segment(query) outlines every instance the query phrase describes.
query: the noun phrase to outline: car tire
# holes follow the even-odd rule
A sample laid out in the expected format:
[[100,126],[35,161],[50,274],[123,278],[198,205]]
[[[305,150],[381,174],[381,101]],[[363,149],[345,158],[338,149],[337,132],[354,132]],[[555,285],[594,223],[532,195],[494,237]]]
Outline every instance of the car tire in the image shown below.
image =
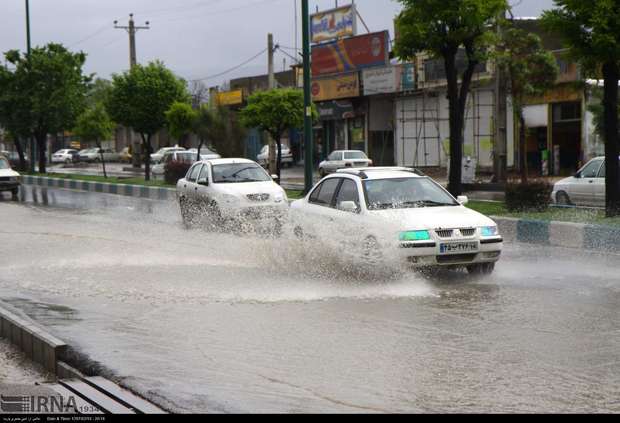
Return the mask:
[[188,208],[187,200],[183,198],[182,197],[179,201],[180,208],[181,214],[182,222],[185,228],[187,229],[191,228],[191,216],[189,211]]
[[370,235],[365,238],[363,243],[362,258],[367,264],[376,265],[380,262],[383,258],[379,242],[375,236]]
[[559,191],[556,195],[556,203],[559,205],[564,206],[568,206],[572,205],[570,198],[567,193],[563,191]]
[[482,263],[473,265],[467,267],[468,273],[475,276],[490,276],[494,271],[495,267],[495,263]]
[[19,188],[15,188],[11,190],[11,192],[13,199],[17,199],[17,198],[19,194]]
[[65,161],[65,165],[70,165],[71,163],[71,159],[66,159]]

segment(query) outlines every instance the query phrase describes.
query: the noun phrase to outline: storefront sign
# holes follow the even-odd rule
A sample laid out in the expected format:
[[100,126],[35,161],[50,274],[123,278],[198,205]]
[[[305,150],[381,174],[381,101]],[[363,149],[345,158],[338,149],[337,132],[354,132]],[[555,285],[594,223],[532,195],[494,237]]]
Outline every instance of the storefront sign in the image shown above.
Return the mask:
[[217,105],[222,106],[227,106],[238,105],[243,103],[243,91],[240,89],[238,90],[222,92],[218,92],[216,95],[216,101]]
[[351,118],[355,116],[353,105],[351,101],[330,101],[322,103],[317,104],[318,111],[320,120],[339,120],[349,118]]
[[410,91],[416,89],[415,78],[415,65],[411,63],[402,65],[401,80],[401,91]]
[[314,79],[312,83],[312,95],[314,101],[321,101],[345,98],[358,97],[360,93],[359,86],[359,80],[358,73],[356,72],[330,78]]
[[353,4],[348,6],[342,7],[311,15],[311,23],[312,43],[318,43],[328,41],[338,38],[356,35],[357,31],[356,24],[357,20],[356,15],[355,5]]
[[399,91],[401,75],[401,66],[388,66],[386,67],[367,69],[363,71],[363,75],[364,95],[367,96],[381,94],[387,94]]
[[312,48],[312,76],[315,77],[326,75],[360,70],[366,68],[378,66],[385,66],[389,63],[388,46],[389,35],[387,31],[380,32],[343,39],[325,44],[317,45]]

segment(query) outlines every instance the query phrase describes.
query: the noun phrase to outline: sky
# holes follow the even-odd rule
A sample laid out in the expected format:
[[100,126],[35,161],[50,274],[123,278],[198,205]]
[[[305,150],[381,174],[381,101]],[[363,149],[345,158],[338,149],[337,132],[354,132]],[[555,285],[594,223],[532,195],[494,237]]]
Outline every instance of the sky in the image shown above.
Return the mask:
[[[295,15],[299,16],[301,0],[30,0],[32,46],[43,45],[49,42],[59,42],[73,50],[81,50],[88,54],[85,71],[106,78],[129,68],[128,34],[123,29],[114,29],[114,21],[118,19],[120,25],[127,25],[129,13],[133,13],[137,25],[144,25],[148,20],[151,29],[139,31],[136,36],[138,62],[145,63],[157,59],[161,60],[178,75],[188,80],[200,79],[208,86],[219,85],[231,78],[266,73],[267,57],[264,53],[232,72],[218,75],[245,62],[266,48],[268,31],[273,33],[275,42],[281,45],[283,52],[276,52],[276,71],[282,70],[294,61],[286,53],[295,57]],[[26,50],[25,0],[0,0],[0,53],[12,49]],[[400,4],[395,0],[355,0],[358,10],[371,32],[389,29],[393,37],[393,19],[400,9]],[[516,16],[538,16],[541,11],[552,6],[552,0],[511,0]],[[311,11],[333,8],[337,0],[310,0]],[[299,28],[296,46],[301,47],[301,24],[298,16]],[[339,1],[340,6],[350,2],[343,0]],[[360,25],[358,31],[362,31],[364,26]]]

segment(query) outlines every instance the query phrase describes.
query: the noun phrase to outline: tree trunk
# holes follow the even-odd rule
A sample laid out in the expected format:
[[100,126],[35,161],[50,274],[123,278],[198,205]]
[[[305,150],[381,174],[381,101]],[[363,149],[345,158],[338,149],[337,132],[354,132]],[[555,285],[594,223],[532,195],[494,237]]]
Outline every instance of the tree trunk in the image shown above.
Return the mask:
[[605,134],[606,192],[606,213],[607,217],[614,217],[620,215],[620,191],[619,168],[618,123],[618,84],[620,77],[620,69],[617,62],[608,62],[603,65],[604,87],[604,97],[603,101],[604,109]]
[[150,165],[152,151],[151,142],[151,134],[141,134],[143,142],[143,151],[144,157],[143,159],[145,167],[145,181],[150,181],[151,172]]
[[101,144],[97,139],[95,142],[97,146],[98,150],[99,148],[100,157],[102,165],[104,177],[105,178],[107,179],[107,175],[105,161],[103,151]]
[[23,148],[19,139],[17,136],[14,136],[14,144],[18,154],[19,158],[20,167],[19,171],[26,171],[27,167]]
[[519,123],[519,148],[520,164],[521,181],[524,185],[528,182],[528,168],[527,155],[526,134],[525,119],[522,111],[518,111]]
[[197,151],[197,162],[201,161],[201,152],[202,146],[203,146],[205,142],[204,139],[200,139],[199,144]]
[[36,139],[38,149],[39,157],[39,173],[46,174],[46,150],[47,134],[37,134]]
[[276,148],[275,141],[271,139],[270,135],[269,144],[268,165],[268,167],[270,174],[275,174],[277,171],[277,153]]
[[276,169],[276,173],[278,177],[277,183],[280,184],[281,178],[281,167],[282,153],[281,136],[277,135],[275,138],[277,148]]

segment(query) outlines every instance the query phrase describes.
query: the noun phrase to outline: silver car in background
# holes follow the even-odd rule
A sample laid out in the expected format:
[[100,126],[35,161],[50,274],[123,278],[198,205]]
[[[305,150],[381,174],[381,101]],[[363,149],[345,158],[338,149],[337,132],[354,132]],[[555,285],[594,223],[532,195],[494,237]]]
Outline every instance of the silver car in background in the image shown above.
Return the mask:
[[605,157],[596,157],[590,161],[572,177],[566,178],[556,183],[553,188],[552,197],[553,203],[560,205],[576,205],[581,206],[604,207],[606,200],[606,191],[605,176],[606,172],[605,161]]
[[329,174],[336,172],[341,169],[352,168],[364,168],[373,166],[373,162],[368,158],[364,152],[356,150],[339,150],[331,153],[326,160],[320,163],[319,168],[319,174],[323,177]]

